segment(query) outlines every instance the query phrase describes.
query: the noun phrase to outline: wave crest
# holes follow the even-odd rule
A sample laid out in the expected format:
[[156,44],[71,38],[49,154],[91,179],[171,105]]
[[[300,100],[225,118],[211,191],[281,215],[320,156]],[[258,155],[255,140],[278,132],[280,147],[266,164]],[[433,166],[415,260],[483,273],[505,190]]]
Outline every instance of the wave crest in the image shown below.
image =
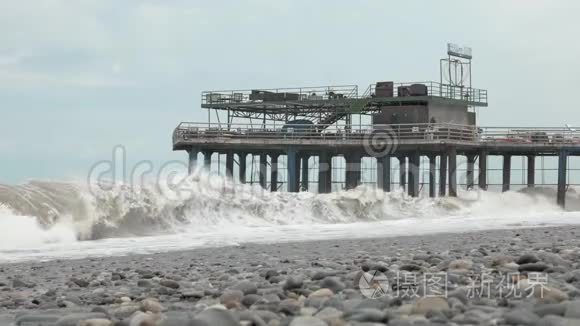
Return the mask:
[[[272,192],[264,191],[259,186],[235,185],[218,176],[200,175],[188,179],[181,186],[182,196],[168,196],[153,184],[137,188],[120,186],[107,190],[93,191],[99,187],[88,187],[81,182],[32,181],[21,185],[0,185],[0,218],[4,232],[13,233],[13,228],[24,229],[31,235],[33,226],[42,232],[50,232],[68,230],[63,239],[91,240],[115,237],[142,236],[174,233],[202,226],[239,225],[250,226],[346,223],[414,218],[426,218],[456,216],[474,216],[495,214],[499,217],[516,214],[522,215],[561,211],[555,203],[555,194],[553,190],[540,188],[518,192],[498,193],[473,191],[460,193],[460,198],[409,198],[402,192],[385,193],[373,187],[360,187],[354,190],[328,194]],[[59,241],[48,235],[48,240],[41,237],[39,241]],[[578,197],[572,192],[577,203]]]

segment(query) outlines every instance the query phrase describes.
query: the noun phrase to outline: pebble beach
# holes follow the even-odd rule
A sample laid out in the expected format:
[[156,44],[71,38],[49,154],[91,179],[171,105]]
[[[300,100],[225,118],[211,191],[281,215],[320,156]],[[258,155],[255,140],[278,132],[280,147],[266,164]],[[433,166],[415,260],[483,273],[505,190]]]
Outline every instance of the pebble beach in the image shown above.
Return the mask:
[[169,325],[289,325],[293,326],[312,325],[532,325],[543,326],[580,324],[580,227],[556,227],[474,232],[456,234],[446,233],[385,238],[254,244],[143,255],[17,263],[0,265],[0,325],[127,325],[132,326]]

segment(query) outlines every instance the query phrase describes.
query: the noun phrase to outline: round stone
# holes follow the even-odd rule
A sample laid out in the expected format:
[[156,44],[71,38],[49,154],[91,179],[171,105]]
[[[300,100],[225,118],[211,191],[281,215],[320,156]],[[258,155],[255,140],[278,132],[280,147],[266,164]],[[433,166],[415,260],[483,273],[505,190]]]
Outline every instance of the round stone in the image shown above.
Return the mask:
[[322,298],[328,298],[334,296],[334,292],[331,290],[327,288],[321,288],[311,293],[308,297],[311,298],[319,297]]
[[446,299],[439,297],[424,297],[419,299],[414,303],[412,311],[416,314],[425,314],[430,311],[438,311],[449,310],[449,305]]

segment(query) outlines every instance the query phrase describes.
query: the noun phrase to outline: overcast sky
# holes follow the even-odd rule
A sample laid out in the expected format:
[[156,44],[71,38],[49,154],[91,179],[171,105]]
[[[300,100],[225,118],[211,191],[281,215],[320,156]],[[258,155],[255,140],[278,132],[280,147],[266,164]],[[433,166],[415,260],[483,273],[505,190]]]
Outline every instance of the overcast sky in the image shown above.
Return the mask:
[[186,158],[184,153],[171,151],[171,134],[178,121],[203,121],[207,115],[199,109],[200,91],[214,89],[357,84],[364,90],[369,84],[379,80],[411,81],[439,79],[439,60],[445,53],[445,44],[450,41],[471,46],[474,54],[473,82],[475,87],[488,89],[490,106],[480,110],[480,125],[525,125],[560,126],[566,123],[580,126],[580,110],[573,100],[580,90],[579,1],[509,1],[505,0],[489,1],[297,1],[293,0],[211,1],[18,0],[0,0],[0,182],[16,183],[35,178],[62,179],[84,177],[93,162],[109,158],[113,145],[124,144],[130,161],[146,159],[156,162]]

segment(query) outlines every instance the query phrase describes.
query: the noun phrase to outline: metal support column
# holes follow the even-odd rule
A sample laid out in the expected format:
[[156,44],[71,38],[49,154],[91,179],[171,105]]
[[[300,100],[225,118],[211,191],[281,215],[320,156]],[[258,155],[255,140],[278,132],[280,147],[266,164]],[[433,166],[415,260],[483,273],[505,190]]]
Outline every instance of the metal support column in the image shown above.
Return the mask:
[[510,190],[511,178],[511,155],[506,153],[503,157],[503,161],[502,182],[502,191],[505,192]]
[[246,175],[247,157],[247,153],[238,153],[239,165],[239,179],[240,183],[245,184],[246,182]]
[[346,190],[354,189],[360,185],[361,171],[361,156],[358,154],[350,154],[345,156],[346,164],[345,171],[346,175],[345,176],[345,186]]
[[470,190],[474,188],[474,177],[475,159],[475,155],[471,154],[466,156],[467,161],[466,170],[466,190]]
[[211,170],[211,164],[212,154],[214,154],[210,151],[205,151],[203,152],[204,158],[204,168],[209,171]]
[[319,162],[318,185],[318,193],[331,193],[332,161],[332,155],[327,152],[321,152],[319,155]]
[[487,190],[487,152],[482,150],[479,154],[479,167],[478,184],[480,189],[483,190]]
[[558,165],[558,174],[557,197],[557,204],[564,209],[565,205],[566,196],[567,178],[567,152],[562,150],[559,154]]
[[404,156],[398,156],[399,164],[399,185],[402,190],[405,191],[406,187],[406,169],[407,171],[406,162],[406,157]]
[[439,196],[442,197],[446,196],[447,192],[447,175],[448,159],[446,154],[441,154],[440,157],[440,162],[439,183]]
[[391,157],[387,155],[382,157],[377,157],[377,187],[385,192],[391,192]]
[[288,192],[299,192],[299,180],[298,182],[299,174],[299,167],[297,166],[299,162],[297,156],[298,156],[296,150],[290,147],[287,152],[287,172]]
[[433,198],[436,197],[436,156],[432,154],[428,156],[429,162],[429,197]]
[[234,155],[233,151],[228,151],[226,154],[226,176],[230,178],[234,177],[233,176],[234,156]]
[[265,153],[261,153],[259,157],[259,182],[260,186],[264,189],[268,188],[267,187],[266,182],[267,184],[267,154]]
[[449,169],[449,196],[452,197],[457,197],[457,156],[455,147],[451,147],[448,151]]
[[271,182],[270,189],[272,192],[276,192],[278,188],[278,160],[279,154],[272,154],[270,155],[271,159],[270,172],[271,177],[270,175]]
[[197,167],[197,159],[199,151],[198,149],[192,148],[189,150],[188,151],[188,174],[191,176]]
[[535,155],[528,155],[527,158],[527,186],[530,187],[534,187],[535,185]]
[[308,191],[309,187],[309,155],[304,154],[301,158],[302,165],[301,168],[301,190],[304,191]]
[[419,193],[420,169],[420,155],[417,151],[409,155],[408,174],[408,195],[412,197],[418,197]]

